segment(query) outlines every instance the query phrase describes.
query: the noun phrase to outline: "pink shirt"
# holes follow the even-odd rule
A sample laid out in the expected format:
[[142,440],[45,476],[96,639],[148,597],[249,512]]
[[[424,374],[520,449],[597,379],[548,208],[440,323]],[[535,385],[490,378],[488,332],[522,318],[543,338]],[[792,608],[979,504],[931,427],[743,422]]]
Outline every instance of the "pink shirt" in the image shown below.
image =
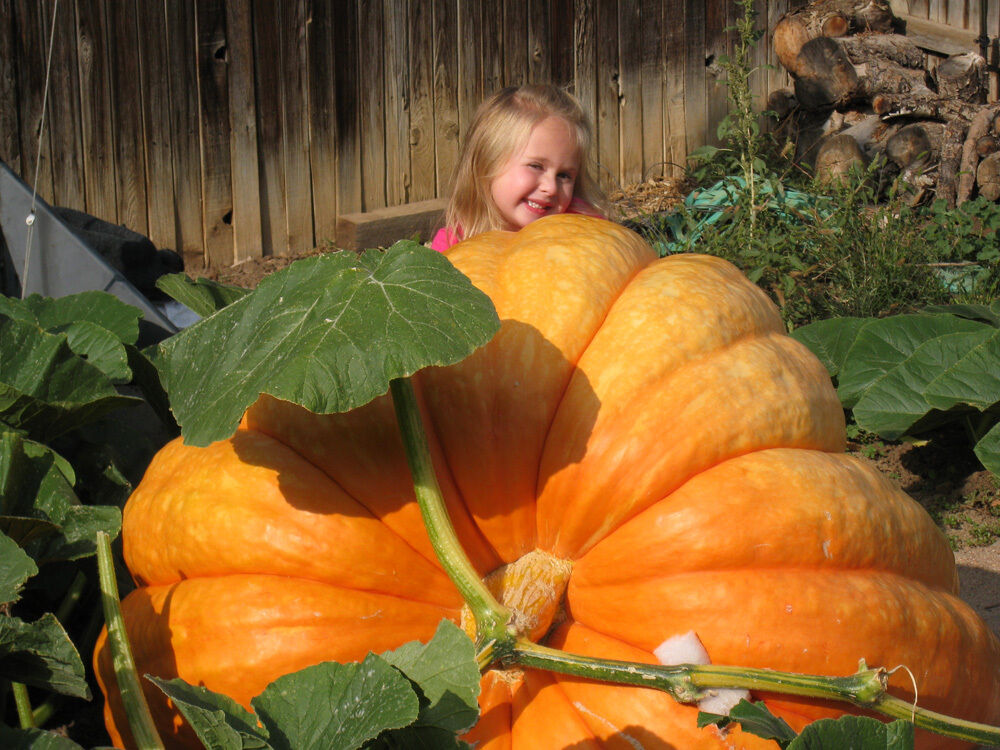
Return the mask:
[[[462,240],[460,228],[457,232],[453,232],[447,227],[442,227],[435,235],[430,244],[431,248],[439,252],[444,252]],[[578,198],[573,198],[565,213],[586,215],[593,216],[600,218],[606,218],[588,203]]]

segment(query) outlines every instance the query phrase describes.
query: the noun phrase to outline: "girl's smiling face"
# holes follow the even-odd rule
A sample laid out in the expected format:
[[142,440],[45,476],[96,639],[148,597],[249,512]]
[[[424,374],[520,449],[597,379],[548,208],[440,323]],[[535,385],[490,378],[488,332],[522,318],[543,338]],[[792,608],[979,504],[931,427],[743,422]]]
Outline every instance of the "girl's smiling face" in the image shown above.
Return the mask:
[[580,156],[573,130],[569,124],[560,117],[550,116],[534,126],[522,151],[513,155],[491,184],[492,198],[505,222],[504,229],[515,231],[543,216],[565,212],[571,202],[580,165]]

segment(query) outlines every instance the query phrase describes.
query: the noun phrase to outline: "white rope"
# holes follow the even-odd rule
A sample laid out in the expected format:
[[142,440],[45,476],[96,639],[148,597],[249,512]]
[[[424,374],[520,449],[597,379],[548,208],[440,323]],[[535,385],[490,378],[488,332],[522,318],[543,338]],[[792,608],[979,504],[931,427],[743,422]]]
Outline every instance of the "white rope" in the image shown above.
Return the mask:
[[57,12],[59,0],[54,0],[46,67],[41,116],[39,124],[38,141],[36,154],[35,173],[32,185],[32,197],[30,210],[25,220],[27,226],[25,260],[21,288],[21,298],[25,299],[28,283],[28,275],[32,245],[33,229],[36,216],[35,213],[38,177],[41,158],[42,136],[44,132],[45,118],[50,77],[51,61],[55,33]]

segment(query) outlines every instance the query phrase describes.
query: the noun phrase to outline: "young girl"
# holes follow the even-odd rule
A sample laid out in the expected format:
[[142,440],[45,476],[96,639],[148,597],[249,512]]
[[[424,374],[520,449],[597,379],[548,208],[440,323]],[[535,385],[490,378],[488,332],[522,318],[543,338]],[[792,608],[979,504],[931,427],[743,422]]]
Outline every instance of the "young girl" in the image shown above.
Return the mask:
[[454,178],[454,185],[445,216],[445,225],[433,238],[431,248],[443,252],[462,239],[490,230],[517,230],[543,216],[566,212],[602,216],[605,198],[586,170],[586,157],[591,143],[591,126],[576,98],[551,84],[504,88],[479,106],[465,140]]

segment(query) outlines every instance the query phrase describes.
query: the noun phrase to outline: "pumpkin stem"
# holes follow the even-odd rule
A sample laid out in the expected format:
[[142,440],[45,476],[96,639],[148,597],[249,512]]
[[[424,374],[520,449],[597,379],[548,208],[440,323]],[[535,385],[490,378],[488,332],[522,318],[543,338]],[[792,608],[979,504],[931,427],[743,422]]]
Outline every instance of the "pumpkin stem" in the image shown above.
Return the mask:
[[461,594],[476,622],[476,642],[481,645],[494,640],[493,651],[496,656],[504,653],[507,646],[513,643],[513,634],[507,627],[512,621],[512,613],[497,601],[474,568],[459,541],[449,517],[435,474],[426,437],[412,384],[409,378],[398,378],[390,381],[390,389],[414,485],[415,493],[430,540],[442,566]]
[[712,688],[737,688],[767,691],[846,702],[893,718],[911,721],[916,727],[974,743],[992,745],[1000,744],[1000,728],[947,716],[921,708],[887,693],[888,671],[883,668],[867,668],[862,662],[857,673],[844,677],[809,675],[764,669],[715,665],[659,665],[603,659],[571,654],[519,638],[504,662],[603,681],[659,689],[669,693],[679,702],[688,703],[698,701]]
[[96,537],[98,570],[102,601],[106,620],[108,641],[112,656],[114,672],[130,728],[137,746],[142,750],[163,750],[163,744],[156,729],[138,677],[137,671],[125,629],[125,624],[121,609],[110,544],[110,538],[106,532],[98,531]]

